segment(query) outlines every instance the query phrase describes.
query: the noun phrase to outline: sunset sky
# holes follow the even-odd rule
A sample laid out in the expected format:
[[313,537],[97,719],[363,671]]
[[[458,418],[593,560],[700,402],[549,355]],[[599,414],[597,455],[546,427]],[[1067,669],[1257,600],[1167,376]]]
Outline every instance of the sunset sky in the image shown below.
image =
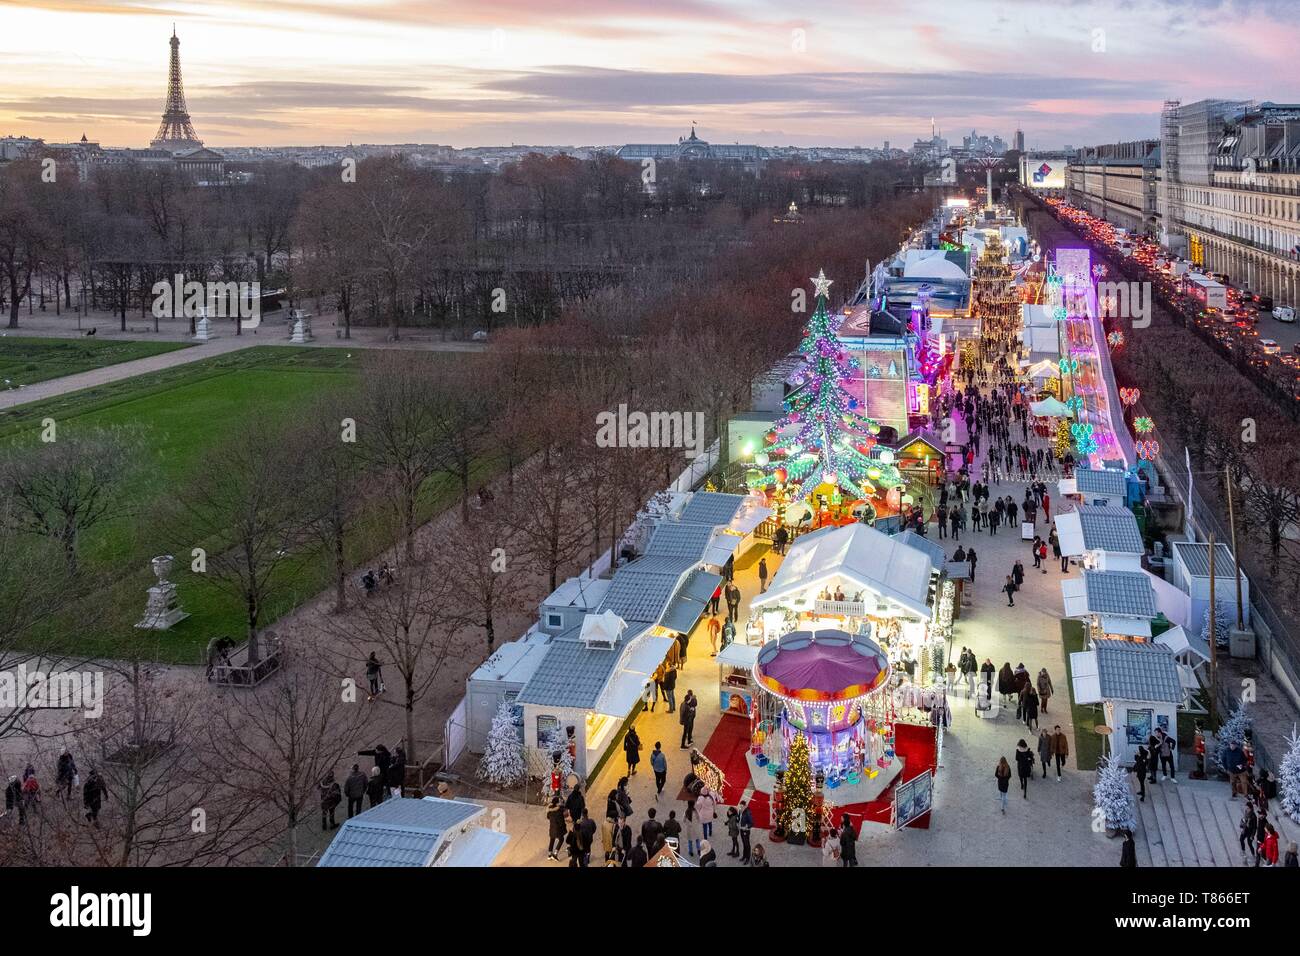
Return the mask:
[[146,146],[158,126],[166,85],[169,36],[176,23],[190,113],[199,136],[209,146],[421,142],[463,146],[519,143],[578,145],[673,141],[695,121],[706,140],[780,145],[909,145],[935,121],[951,140],[975,129],[1009,139],[1019,125],[1031,148],[1091,144],[1156,135],[1161,101],[1209,97],[1300,100],[1296,63],[1300,32],[1297,0],[907,0],[810,0],[288,0],[0,0],[0,135],[30,135],[57,142],[82,136],[113,146]]

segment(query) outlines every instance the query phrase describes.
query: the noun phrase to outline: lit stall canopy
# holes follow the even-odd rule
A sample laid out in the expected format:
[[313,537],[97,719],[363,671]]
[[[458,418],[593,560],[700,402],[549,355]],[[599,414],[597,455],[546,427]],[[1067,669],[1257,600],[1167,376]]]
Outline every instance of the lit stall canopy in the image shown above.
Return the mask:
[[659,623],[665,630],[682,633],[688,633],[704,613],[706,606],[722,580],[721,575],[702,570],[696,570],[687,579],[669,606]]

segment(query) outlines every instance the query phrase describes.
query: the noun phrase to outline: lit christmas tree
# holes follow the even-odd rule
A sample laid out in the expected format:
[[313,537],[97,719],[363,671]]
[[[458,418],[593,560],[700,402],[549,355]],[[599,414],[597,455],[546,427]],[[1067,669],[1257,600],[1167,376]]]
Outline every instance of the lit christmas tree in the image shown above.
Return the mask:
[[[822,482],[837,487],[859,499],[876,493],[876,481],[890,488],[903,482],[892,463],[871,456],[881,427],[861,411],[861,401],[849,394],[845,381],[859,366],[837,338],[838,322],[827,309],[827,294],[831,281],[821,272],[813,281],[816,292],[816,308],[799,349],[808,362],[799,380],[800,386],[785,401],[786,414],[774,424],[767,447],[754,458],[762,474],[749,480],[751,488],[785,487],[792,501],[807,498]],[[796,430],[782,438],[788,427]]]
[[788,753],[788,765],[784,773],[782,809],[778,821],[779,828],[785,833],[787,841],[796,844],[805,842],[810,828],[810,816],[813,804],[812,779],[809,750],[806,738],[802,733],[796,732]]
[[1054,437],[1053,450],[1055,455],[1058,460],[1064,460],[1066,454],[1070,452],[1072,435],[1069,422],[1063,419],[1058,422],[1056,433]]

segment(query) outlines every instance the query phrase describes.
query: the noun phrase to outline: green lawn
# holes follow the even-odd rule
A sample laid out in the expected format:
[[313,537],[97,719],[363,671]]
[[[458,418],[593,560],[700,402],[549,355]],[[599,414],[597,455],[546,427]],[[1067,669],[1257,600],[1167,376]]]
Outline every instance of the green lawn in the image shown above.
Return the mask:
[[1079,770],[1095,770],[1103,752],[1101,738],[1093,729],[1103,721],[1099,705],[1080,705],[1073,702],[1072,685],[1072,674],[1070,666],[1070,653],[1085,651],[1085,629],[1082,621],[1066,619],[1060,622],[1065,653],[1067,692],[1070,693],[1075,752]]
[[188,343],[173,342],[96,340],[92,339],[34,338],[7,336],[0,338],[0,390],[15,388],[107,366],[186,348]]
[[[123,628],[97,627],[97,623],[137,619],[143,610],[147,587],[154,582],[148,559],[166,549],[178,557],[170,579],[177,584],[182,605],[191,616],[166,633],[134,632],[145,653],[162,660],[196,664],[210,637],[225,634],[243,637],[243,610],[238,601],[189,568],[189,553],[164,538],[147,517],[168,493],[195,479],[198,463],[207,450],[236,435],[250,419],[288,422],[293,412],[328,391],[356,386],[359,359],[340,349],[296,349],[285,347],[255,348],[27,406],[0,415],[0,441],[30,439],[45,417],[55,417],[61,430],[122,425],[146,427],[151,457],[125,491],[134,516],[110,520],[90,530],[82,539],[79,553],[86,568],[111,575],[111,584],[58,619],[52,632],[62,648],[90,654],[114,652]],[[330,584],[329,565],[324,555],[308,554],[262,617],[265,626]],[[360,562],[388,543],[374,521],[361,522],[348,548],[350,559]],[[421,504],[421,517],[431,516],[457,497],[455,487],[431,481]]]

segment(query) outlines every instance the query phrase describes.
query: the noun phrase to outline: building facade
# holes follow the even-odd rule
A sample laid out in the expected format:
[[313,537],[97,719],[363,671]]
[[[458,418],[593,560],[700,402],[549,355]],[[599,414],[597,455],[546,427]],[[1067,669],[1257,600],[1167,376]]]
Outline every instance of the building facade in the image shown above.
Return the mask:
[[1067,165],[1066,176],[1067,199],[1073,204],[1126,229],[1158,236],[1160,222],[1158,196],[1160,177],[1160,143],[1155,140],[1140,140],[1081,149]]

